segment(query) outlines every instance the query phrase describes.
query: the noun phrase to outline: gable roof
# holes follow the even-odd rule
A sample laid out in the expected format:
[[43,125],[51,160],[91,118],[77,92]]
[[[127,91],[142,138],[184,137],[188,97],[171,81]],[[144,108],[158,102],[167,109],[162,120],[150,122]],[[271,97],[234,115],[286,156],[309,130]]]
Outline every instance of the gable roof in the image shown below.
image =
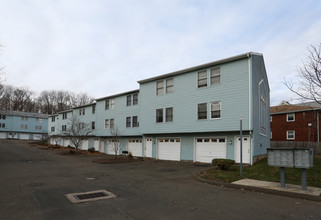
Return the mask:
[[230,57],[212,62],[188,68],[165,74],[142,80],[138,81],[139,85],[140,84],[156,80],[174,76],[185,73],[205,68],[212,66],[218,65],[229,62],[242,59],[251,57],[252,55],[256,55],[263,56],[262,54],[253,52],[250,52],[246,53]]
[[29,117],[40,118],[47,119],[48,117],[48,115],[46,114],[30,112],[16,111],[0,111],[1,114],[4,114],[10,116],[16,116]]
[[275,106],[270,107],[270,111],[271,115],[274,114],[289,113],[296,112],[309,111],[319,109],[318,107],[307,106],[297,105],[285,104],[287,105],[283,105]]

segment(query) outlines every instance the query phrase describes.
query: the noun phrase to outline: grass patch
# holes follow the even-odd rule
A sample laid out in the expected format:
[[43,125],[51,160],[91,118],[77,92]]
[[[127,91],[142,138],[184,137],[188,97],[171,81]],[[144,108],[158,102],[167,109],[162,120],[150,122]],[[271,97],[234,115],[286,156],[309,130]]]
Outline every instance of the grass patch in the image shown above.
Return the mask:
[[[274,167],[268,166],[267,157],[254,165],[247,167],[243,167],[243,178],[253,179],[267,181],[276,182],[280,182],[280,167]],[[239,167],[234,166],[227,170],[221,170],[213,168],[200,173],[201,178],[220,180],[226,182],[231,182],[236,181],[241,179],[240,174]],[[317,187],[321,188],[321,157],[314,157],[314,167],[307,170],[307,185],[313,187]],[[293,168],[285,168],[285,175],[286,181],[285,179],[286,184],[292,184],[301,185],[301,169]]]

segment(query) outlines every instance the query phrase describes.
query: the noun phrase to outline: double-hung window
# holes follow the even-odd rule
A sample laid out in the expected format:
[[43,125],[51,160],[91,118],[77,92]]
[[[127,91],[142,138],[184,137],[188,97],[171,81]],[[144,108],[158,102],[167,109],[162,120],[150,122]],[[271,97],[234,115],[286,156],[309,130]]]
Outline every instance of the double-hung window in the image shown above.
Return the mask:
[[111,99],[110,102],[110,109],[114,109],[115,105],[115,103],[114,99]]
[[166,82],[166,93],[172,93],[174,88],[173,79],[167,79]]
[[198,72],[198,88],[205,87],[207,86],[207,70],[203,70],[203,71]]
[[163,95],[164,93],[164,82],[162,81],[158,81],[157,84],[157,89],[156,87],[157,91],[156,89],[156,95]]
[[113,129],[114,127],[114,119],[110,119],[110,128]]
[[92,107],[92,114],[95,114],[96,106],[94,104]]
[[211,76],[211,85],[220,84],[220,67],[215,67],[217,68],[214,68],[210,70]]
[[201,119],[207,119],[207,103],[200,103],[202,104],[198,104],[198,117],[199,121]]
[[287,122],[291,122],[295,121],[295,113],[290,113],[286,115],[287,117]]
[[171,106],[170,108],[166,108],[166,122],[172,122],[173,120],[173,109]]
[[127,101],[126,105],[129,106],[131,106],[131,101],[132,95],[128,95],[127,97]]
[[138,120],[138,116],[133,116],[132,119],[132,126],[135,127],[139,127]]
[[66,131],[66,125],[62,125],[62,131]]
[[95,122],[92,122],[92,130],[96,129],[95,128]]
[[126,117],[126,125],[127,129],[129,127],[131,127],[131,117]]
[[133,105],[137,105],[138,103],[138,94],[133,94]]
[[111,109],[110,108],[110,100],[108,99],[106,100],[105,101],[105,110]]
[[156,122],[159,123],[163,122],[163,109],[156,109]]
[[211,119],[221,118],[221,102],[211,102]]
[[108,129],[109,127],[109,119],[105,119],[105,129]]
[[287,131],[287,140],[295,140],[295,131],[294,130],[291,130]]

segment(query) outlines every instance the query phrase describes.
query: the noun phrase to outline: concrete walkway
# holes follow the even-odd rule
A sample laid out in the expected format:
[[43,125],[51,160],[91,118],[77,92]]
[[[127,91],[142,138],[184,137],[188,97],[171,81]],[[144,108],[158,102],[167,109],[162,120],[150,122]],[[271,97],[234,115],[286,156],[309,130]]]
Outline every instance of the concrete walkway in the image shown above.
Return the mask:
[[286,186],[285,188],[281,188],[280,185],[280,183],[264,181],[249,179],[243,179],[233,182],[232,184],[255,187],[273,190],[288,192],[294,193],[307,195],[314,196],[320,196],[321,192],[321,188],[312,187],[308,187],[306,192],[301,189],[301,186],[290,184],[286,184]]

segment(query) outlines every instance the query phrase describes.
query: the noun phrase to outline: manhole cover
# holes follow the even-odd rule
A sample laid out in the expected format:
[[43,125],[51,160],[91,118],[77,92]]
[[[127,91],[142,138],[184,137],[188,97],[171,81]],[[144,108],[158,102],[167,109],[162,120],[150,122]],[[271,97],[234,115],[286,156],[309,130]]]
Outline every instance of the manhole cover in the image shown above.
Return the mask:
[[116,197],[116,195],[108,191],[104,190],[99,190],[95,191],[85,192],[80,193],[76,193],[66,194],[65,196],[73,203],[80,203],[84,202],[95,201],[104,199],[108,199]]

